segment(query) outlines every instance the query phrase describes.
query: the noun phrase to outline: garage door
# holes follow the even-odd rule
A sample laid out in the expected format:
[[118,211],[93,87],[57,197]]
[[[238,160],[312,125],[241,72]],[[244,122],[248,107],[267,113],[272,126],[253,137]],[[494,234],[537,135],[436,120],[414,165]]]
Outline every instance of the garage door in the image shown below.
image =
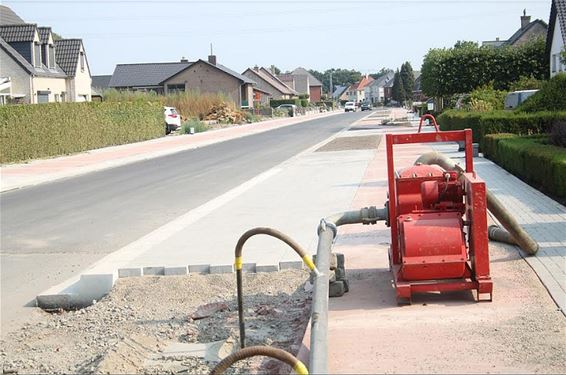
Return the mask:
[[38,103],[48,103],[49,101],[49,91],[38,91],[37,93],[37,97]]

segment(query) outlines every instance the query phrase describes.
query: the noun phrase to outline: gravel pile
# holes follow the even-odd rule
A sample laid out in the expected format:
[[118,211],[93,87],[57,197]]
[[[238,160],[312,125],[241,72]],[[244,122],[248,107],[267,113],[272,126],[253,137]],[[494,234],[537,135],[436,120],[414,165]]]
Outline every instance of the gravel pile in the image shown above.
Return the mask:
[[[40,322],[29,323],[0,342],[0,361],[4,373],[170,373],[199,374],[209,372],[216,362],[188,356],[164,356],[163,351],[172,343],[208,343],[227,339],[225,345],[236,347],[239,340],[235,274],[127,278],[119,280],[109,295],[94,305],[81,310],[49,314]],[[296,354],[299,348],[309,317],[311,295],[304,287],[308,272],[290,270],[274,273],[244,274],[245,309],[247,345],[269,345],[282,348]],[[245,373],[258,368],[274,373],[285,370],[272,361],[260,357],[237,363],[234,373]],[[224,306],[207,317],[192,319],[200,306],[216,302]]]

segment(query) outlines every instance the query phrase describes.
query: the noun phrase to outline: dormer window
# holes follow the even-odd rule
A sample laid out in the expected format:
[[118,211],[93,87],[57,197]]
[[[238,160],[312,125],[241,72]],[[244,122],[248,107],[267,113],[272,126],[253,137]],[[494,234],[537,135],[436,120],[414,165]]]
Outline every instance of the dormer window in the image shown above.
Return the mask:
[[37,67],[41,67],[42,60],[41,57],[41,47],[39,43],[34,43],[34,66]]
[[49,68],[55,68],[55,49],[53,45],[51,43],[49,46]]

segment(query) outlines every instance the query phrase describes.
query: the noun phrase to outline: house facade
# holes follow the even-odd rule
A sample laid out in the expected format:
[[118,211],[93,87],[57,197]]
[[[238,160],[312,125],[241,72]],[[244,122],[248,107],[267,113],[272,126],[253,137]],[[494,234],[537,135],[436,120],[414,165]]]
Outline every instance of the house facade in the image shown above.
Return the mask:
[[550,61],[550,77],[554,77],[555,75],[566,71],[566,64],[565,64],[561,54],[565,51],[566,39],[566,0],[552,0],[551,10],[547,40],[547,45],[546,47],[547,55]]
[[[55,40],[50,27],[39,27],[35,24],[27,24],[7,7],[1,6],[0,11],[4,14],[0,19],[0,82],[3,82],[0,92],[0,104],[11,102],[29,104],[60,102],[91,101],[90,79],[90,71],[81,39],[65,39]],[[78,46],[73,49],[66,49],[68,45]],[[80,71],[73,70],[72,66],[79,67]],[[58,53],[58,46],[62,50]]]
[[[158,94],[165,94],[164,81],[188,67],[192,63],[185,59],[178,62],[117,64],[108,84],[108,88],[113,88],[119,90],[128,90],[135,91],[154,92]],[[169,91],[178,90],[185,90],[185,85],[183,84],[176,87],[169,87]]]
[[352,85],[347,89],[346,93],[348,100],[353,102],[358,103],[369,101],[369,97],[366,97],[366,92],[365,88],[375,80],[367,74],[358,82]]
[[385,86],[389,81],[393,80],[394,74],[393,72],[388,72],[388,73],[371,82],[364,88],[365,94],[365,99],[373,104],[385,103]]

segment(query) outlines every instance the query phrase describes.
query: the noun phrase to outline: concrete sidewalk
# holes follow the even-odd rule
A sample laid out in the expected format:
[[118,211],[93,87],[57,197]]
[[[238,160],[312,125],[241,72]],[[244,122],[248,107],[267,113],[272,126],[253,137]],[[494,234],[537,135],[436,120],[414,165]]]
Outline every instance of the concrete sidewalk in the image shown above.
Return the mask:
[[105,169],[116,167],[138,161],[150,159],[229,140],[247,136],[315,119],[342,113],[340,110],[332,112],[289,118],[274,119],[256,123],[235,126],[191,135],[169,136],[146,141],[97,149],[66,156],[36,160],[27,163],[3,165],[0,169],[0,192],[11,190],[84,174]]

